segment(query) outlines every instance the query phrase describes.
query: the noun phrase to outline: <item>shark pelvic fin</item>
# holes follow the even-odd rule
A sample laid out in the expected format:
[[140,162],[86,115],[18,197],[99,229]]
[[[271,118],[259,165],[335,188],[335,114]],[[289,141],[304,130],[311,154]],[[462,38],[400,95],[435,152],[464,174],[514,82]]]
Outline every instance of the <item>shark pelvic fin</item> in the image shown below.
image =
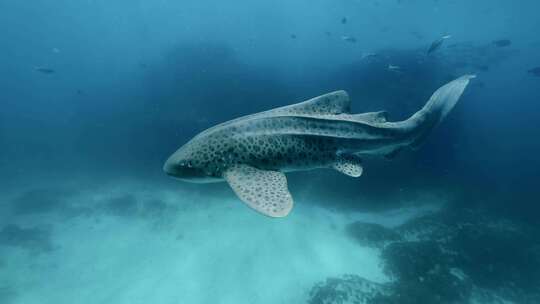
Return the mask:
[[293,206],[293,200],[291,195],[288,190],[286,177],[282,172],[276,171],[261,170],[248,165],[241,164],[232,166],[224,172],[223,176],[238,197],[250,207],[259,212],[270,217],[285,217],[291,210]]
[[337,156],[336,162],[331,166],[336,170],[342,173],[352,177],[360,177],[363,172],[363,168],[361,164],[361,160],[358,156],[350,154],[342,154]]

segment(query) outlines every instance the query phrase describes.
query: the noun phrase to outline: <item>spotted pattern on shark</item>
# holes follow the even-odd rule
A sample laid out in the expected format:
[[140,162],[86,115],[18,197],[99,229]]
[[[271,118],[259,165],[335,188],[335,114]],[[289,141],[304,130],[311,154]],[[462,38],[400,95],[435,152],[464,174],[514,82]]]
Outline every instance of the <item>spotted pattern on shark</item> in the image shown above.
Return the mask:
[[366,155],[380,155],[390,159],[405,148],[416,148],[457,103],[469,82],[475,76],[467,75],[450,82],[437,90],[423,108],[404,121],[388,122],[385,111],[356,114],[350,113],[350,101],[346,91],[338,91],[323,95],[300,103],[242,117],[217,125],[200,133],[169,157],[164,166],[164,171],[170,175],[186,181],[197,182],[212,182],[227,181],[239,198],[252,208],[261,213],[273,217],[284,217],[292,210],[292,199],[287,188],[285,172],[323,168],[331,168],[350,176],[359,177],[363,174],[362,157]]

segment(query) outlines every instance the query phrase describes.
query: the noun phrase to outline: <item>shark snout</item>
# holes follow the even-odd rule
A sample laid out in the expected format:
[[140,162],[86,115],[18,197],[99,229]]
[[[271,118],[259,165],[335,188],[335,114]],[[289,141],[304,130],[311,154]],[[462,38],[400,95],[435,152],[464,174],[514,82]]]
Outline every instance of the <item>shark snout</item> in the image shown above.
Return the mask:
[[214,179],[208,177],[203,169],[194,166],[195,162],[191,160],[186,159],[177,155],[173,154],[165,163],[163,166],[163,171],[168,175],[185,181],[194,182],[208,182],[209,179],[213,181]]
[[175,174],[175,163],[171,156],[166,161],[163,166],[163,170],[167,175],[174,176]]

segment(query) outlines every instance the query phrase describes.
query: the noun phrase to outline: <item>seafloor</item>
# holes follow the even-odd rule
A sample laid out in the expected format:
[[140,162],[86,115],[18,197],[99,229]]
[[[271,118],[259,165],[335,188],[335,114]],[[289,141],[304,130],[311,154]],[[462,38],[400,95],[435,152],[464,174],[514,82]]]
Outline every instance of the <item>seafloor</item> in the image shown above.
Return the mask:
[[1,208],[0,247],[0,303],[52,303],[57,304],[116,303],[360,303],[539,303],[540,244],[538,234],[529,227],[471,209],[452,209],[447,202],[453,197],[424,191],[415,198],[414,208],[398,208],[376,212],[344,211],[299,198],[291,215],[282,219],[267,218],[250,210],[231,194],[217,195],[188,190],[173,183],[162,184],[139,180],[92,183],[70,180],[28,187],[3,193]]

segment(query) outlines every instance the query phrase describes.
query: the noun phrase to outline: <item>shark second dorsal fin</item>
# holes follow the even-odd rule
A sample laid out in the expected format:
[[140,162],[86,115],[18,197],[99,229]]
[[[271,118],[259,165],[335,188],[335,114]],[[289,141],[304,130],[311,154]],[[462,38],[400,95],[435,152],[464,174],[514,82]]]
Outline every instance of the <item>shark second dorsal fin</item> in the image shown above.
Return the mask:
[[223,176],[238,197],[250,207],[255,210],[265,215],[272,217],[285,217],[291,210],[293,206],[293,200],[291,195],[288,190],[286,177],[282,172],[265,170],[258,169],[248,165],[241,164],[232,166],[225,171]]
[[327,117],[335,120],[339,120],[352,122],[356,122],[368,124],[381,124],[387,122],[387,111],[379,111],[377,112],[372,112],[357,114],[349,114],[327,115],[320,115],[320,117]]
[[348,95],[345,91],[341,90],[322,95],[303,102],[271,110],[271,112],[278,114],[305,115],[317,115],[340,114],[350,113],[350,100]]
[[369,112],[365,113],[348,115],[347,117],[351,120],[360,122],[373,123],[383,123],[387,122],[387,118],[388,114],[386,111],[379,111],[377,112]]

